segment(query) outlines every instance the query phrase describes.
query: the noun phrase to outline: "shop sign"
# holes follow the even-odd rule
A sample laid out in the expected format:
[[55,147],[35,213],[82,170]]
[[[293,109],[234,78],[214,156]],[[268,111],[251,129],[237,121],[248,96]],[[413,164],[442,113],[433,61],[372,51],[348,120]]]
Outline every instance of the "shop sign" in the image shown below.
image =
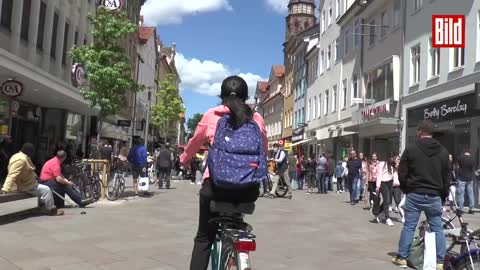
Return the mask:
[[374,118],[383,113],[387,113],[390,111],[389,104],[380,104],[382,105],[378,105],[370,107],[366,109],[365,109],[361,112],[362,118],[367,119]]
[[120,127],[130,127],[131,125],[131,121],[129,120],[117,120],[117,126]]
[[23,84],[16,80],[10,79],[2,83],[1,87],[2,93],[6,96],[12,97],[16,97],[21,95],[23,91]]
[[123,0],[101,0],[100,3],[103,7],[109,10],[114,11],[121,9],[123,5]]
[[84,85],[86,80],[86,74],[85,69],[82,64],[76,63],[72,66],[71,77],[72,83],[74,87],[80,87]]
[[284,150],[287,151],[292,151],[292,146],[291,148],[292,143],[287,141],[285,141]]
[[480,114],[474,109],[475,105],[475,94],[470,94],[462,96],[442,101],[430,104],[417,108],[408,110],[408,117],[407,121],[409,126],[413,126],[417,125],[419,121],[424,120],[430,120],[433,122],[438,122],[458,119],[466,117],[471,117]]
[[295,143],[303,140],[304,138],[304,127],[300,128],[298,128],[294,130],[293,129],[292,136],[292,143]]
[[8,135],[8,125],[0,125],[0,135]]

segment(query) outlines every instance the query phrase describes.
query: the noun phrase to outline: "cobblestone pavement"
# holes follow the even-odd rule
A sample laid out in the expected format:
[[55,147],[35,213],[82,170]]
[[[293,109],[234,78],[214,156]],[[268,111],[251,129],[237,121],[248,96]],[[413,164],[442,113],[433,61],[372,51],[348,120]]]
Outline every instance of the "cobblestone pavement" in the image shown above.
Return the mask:
[[[61,217],[33,217],[0,226],[0,269],[48,269],[52,270],[119,269],[187,270],[197,222],[198,187],[183,181],[172,184],[176,189],[156,191],[153,197],[145,198],[130,198],[115,202],[102,201],[86,209],[66,209],[66,215]],[[397,269],[390,264],[390,253],[396,250],[401,224],[396,223],[394,227],[371,223],[372,216],[369,211],[362,210],[360,205],[352,206],[347,203],[348,194],[308,195],[296,190],[292,200],[259,198],[254,216],[249,216],[246,220],[253,225],[257,240],[257,250],[252,256],[254,269],[268,270],[279,269],[311,270],[318,269],[353,270],[380,270]],[[468,216],[467,220],[473,219],[479,225],[477,216]],[[86,211],[85,216],[80,213]]]

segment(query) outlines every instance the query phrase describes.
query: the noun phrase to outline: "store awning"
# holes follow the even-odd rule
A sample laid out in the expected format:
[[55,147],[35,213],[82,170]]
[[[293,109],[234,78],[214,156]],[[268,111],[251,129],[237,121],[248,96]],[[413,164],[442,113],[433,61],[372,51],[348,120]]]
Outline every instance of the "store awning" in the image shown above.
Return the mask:
[[345,131],[352,132],[356,132],[362,137],[366,137],[382,135],[392,133],[397,133],[400,126],[402,125],[402,121],[396,118],[377,118],[377,119],[365,122],[350,126],[344,128]]
[[292,144],[291,147],[293,147],[304,144],[311,141],[315,140],[315,138],[308,138],[310,139],[306,139]]

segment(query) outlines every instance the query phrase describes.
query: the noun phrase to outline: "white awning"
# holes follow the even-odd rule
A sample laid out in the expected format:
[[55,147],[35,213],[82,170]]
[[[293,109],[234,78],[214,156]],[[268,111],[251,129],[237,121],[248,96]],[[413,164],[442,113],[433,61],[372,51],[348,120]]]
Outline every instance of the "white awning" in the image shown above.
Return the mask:
[[291,147],[295,147],[295,146],[304,144],[311,141],[315,140],[315,138],[308,138],[310,139],[306,139],[292,144]]

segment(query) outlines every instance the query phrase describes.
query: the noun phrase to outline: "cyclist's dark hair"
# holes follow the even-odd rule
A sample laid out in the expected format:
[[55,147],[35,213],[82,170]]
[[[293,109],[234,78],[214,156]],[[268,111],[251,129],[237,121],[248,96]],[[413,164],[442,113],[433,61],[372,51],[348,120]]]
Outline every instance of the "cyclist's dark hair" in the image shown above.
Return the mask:
[[230,109],[231,115],[231,124],[236,128],[240,127],[244,123],[250,121],[253,117],[253,112],[249,105],[245,103],[248,98],[248,86],[244,79],[238,76],[231,76],[226,78],[223,82],[221,86],[221,92],[220,97],[222,100],[222,104]]

